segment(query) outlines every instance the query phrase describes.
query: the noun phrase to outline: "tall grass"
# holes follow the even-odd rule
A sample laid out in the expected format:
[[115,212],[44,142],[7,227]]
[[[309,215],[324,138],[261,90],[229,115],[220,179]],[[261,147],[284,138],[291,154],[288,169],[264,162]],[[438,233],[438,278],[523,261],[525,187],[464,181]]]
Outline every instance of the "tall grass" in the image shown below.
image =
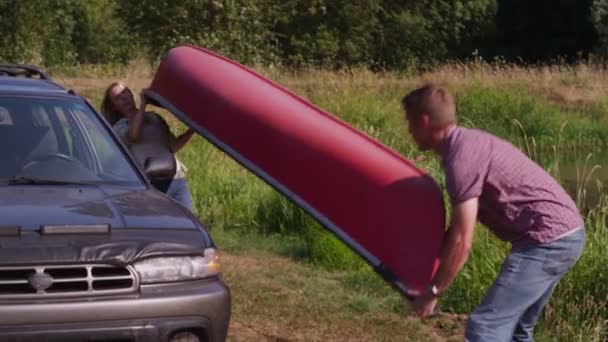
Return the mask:
[[[291,72],[269,69],[261,70],[265,74],[416,162],[418,166],[430,173],[443,188],[444,182],[438,159],[431,154],[419,152],[407,135],[400,108],[400,98],[408,91],[426,81],[438,81],[447,84],[457,95],[461,125],[486,129],[512,142],[550,171],[558,180],[565,171],[560,162],[569,152],[582,146],[604,148],[608,142],[608,129],[606,71],[584,63],[574,67],[561,66],[533,69],[476,63],[467,65],[451,64],[427,74],[408,77],[394,74],[374,74],[364,70],[337,72],[313,70]],[[301,210],[201,138],[197,136],[178,156],[189,167],[188,176],[196,210],[218,241],[234,249],[256,240],[250,236],[261,236],[288,247],[277,249],[300,260],[331,270],[345,270],[351,274],[348,286],[358,290],[365,288],[387,294],[387,310],[402,311],[399,299],[358,257]],[[584,211],[588,240],[583,256],[575,268],[564,278],[544,313],[538,333],[550,340],[559,337],[564,340],[597,341],[608,339],[608,310],[606,306],[608,290],[608,237],[606,223],[608,212],[608,199],[604,196]],[[442,310],[466,314],[478,303],[496,275],[509,246],[493,237],[481,224],[476,230],[474,248],[467,264],[441,302]],[[64,81],[99,103],[104,86],[116,78],[127,80],[136,90],[147,85],[151,74],[143,68],[138,71],[134,68],[125,75],[101,74],[98,81],[80,77],[66,77]],[[581,207],[585,204],[588,186],[597,168],[583,161],[576,166],[579,173],[572,195]],[[175,130],[184,129],[178,122],[172,121]]]
[[[237,167],[219,163],[220,159],[206,161],[203,165],[223,166],[216,172],[210,168],[202,173],[205,185],[201,187],[199,177],[192,177],[199,210],[204,215],[211,215],[209,222],[218,223],[215,210],[223,202],[221,221],[226,228],[246,232],[297,236],[302,243],[298,257],[326,269],[351,271],[360,284],[377,282],[377,276],[367,269],[358,257],[334,237],[325,231],[301,210]],[[471,123],[485,123],[485,128],[512,141],[540,163],[548,167],[555,176],[559,178],[559,158],[564,151],[591,143],[597,146],[604,146],[605,138],[597,133],[601,126],[588,124],[585,118],[541,101],[523,98],[517,105],[510,103],[515,95],[508,93],[509,88],[487,89],[475,86],[463,90],[463,105]],[[605,307],[608,279],[606,216],[608,208],[603,204],[591,209],[586,217],[586,226],[589,240],[583,256],[576,268],[565,277],[548,306],[539,329],[539,334],[550,339],[560,335],[564,340],[597,341],[606,338],[608,313]],[[399,112],[389,101],[390,91],[378,94],[350,94],[341,89],[333,89],[321,94],[311,93],[316,103],[326,103],[324,107],[412,159],[420,155],[405,135]],[[493,237],[486,228],[478,225],[475,244],[469,261],[441,302],[442,309],[458,313],[470,312],[480,300],[494,279],[503,260],[509,250],[509,245]],[[584,205],[590,175],[597,171],[596,166],[580,163],[575,189],[572,195],[580,206]],[[428,171],[443,185],[443,180],[437,159],[429,154],[418,165]],[[502,108],[502,115],[506,116],[510,105],[519,116],[503,119],[500,115],[482,117],[482,113]],[[546,113],[552,113],[560,119],[574,121],[572,132],[560,122],[545,121]],[[550,144],[549,157],[541,158],[543,148]],[[218,154],[208,149],[199,148],[197,153]],[[198,165],[195,161],[186,158],[187,164]],[[399,311],[393,300],[392,308]]]

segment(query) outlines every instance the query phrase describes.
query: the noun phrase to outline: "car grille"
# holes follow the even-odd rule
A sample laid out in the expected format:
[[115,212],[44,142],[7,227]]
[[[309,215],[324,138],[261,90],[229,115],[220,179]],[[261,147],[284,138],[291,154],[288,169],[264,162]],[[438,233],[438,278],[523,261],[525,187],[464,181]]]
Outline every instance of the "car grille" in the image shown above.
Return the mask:
[[23,267],[0,267],[0,299],[15,298],[62,297],[71,296],[118,294],[136,291],[138,285],[134,270],[129,267],[102,265],[73,265],[71,266],[45,266]]

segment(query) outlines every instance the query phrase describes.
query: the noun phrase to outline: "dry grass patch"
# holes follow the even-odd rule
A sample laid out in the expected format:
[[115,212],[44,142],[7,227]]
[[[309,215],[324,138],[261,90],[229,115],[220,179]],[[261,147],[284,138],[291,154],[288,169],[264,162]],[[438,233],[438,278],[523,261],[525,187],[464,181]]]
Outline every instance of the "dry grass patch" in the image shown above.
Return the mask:
[[356,299],[357,294],[344,288],[340,281],[344,275],[340,273],[331,273],[293,262],[289,259],[261,252],[250,252],[246,255],[222,254],[225,279],[231,289],[233,298],[232,317],[228,340],[237,341],[432,341],[446,341],[452,338],[458,338],[462,331],[462,317],[447,315],[424,321],[409,315],[380,311],[360,312],[350,307]]

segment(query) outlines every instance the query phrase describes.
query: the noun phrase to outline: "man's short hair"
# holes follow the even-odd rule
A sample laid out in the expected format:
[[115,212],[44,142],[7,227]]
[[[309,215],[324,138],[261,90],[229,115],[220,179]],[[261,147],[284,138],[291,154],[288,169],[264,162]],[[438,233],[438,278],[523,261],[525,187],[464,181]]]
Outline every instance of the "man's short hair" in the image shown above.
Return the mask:
[[456,123],[456,108],[454,100],[452,96],[446,88],[430,84],[428,84],[412,91],[402,98],[402,103],[403,107],[406,112],[408,120],[417,121],[421,116],[427,114],[430,118],[431,126],[435,128],[442,128],[450,124]]

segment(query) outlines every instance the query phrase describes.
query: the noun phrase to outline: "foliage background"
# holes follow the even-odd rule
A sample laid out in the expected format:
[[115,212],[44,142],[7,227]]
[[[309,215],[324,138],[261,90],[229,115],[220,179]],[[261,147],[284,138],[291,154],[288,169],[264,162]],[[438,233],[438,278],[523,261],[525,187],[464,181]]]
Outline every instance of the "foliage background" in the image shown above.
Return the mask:
[[532,2],[521,0],[425,0],[415,1],[361,0],[356,2],[345,0],[130,0],[42,0],[34,1],[0,0],[0,60],[7,62],[27,62],[45,66],[99,63],[125,63],[135,57],[144,56],[154,62],[171,47],[184,43],[192,43],[210,48],[246,64],[298,67],[307,66],[338,68],[361,66],[375,70],[393,70],[406,71],[429,67],[448,60],[468,60],[475,57],[530,63],[548,63],[557,60],[573,61],[605,53],[608,33],[608,0],[539,0]]

